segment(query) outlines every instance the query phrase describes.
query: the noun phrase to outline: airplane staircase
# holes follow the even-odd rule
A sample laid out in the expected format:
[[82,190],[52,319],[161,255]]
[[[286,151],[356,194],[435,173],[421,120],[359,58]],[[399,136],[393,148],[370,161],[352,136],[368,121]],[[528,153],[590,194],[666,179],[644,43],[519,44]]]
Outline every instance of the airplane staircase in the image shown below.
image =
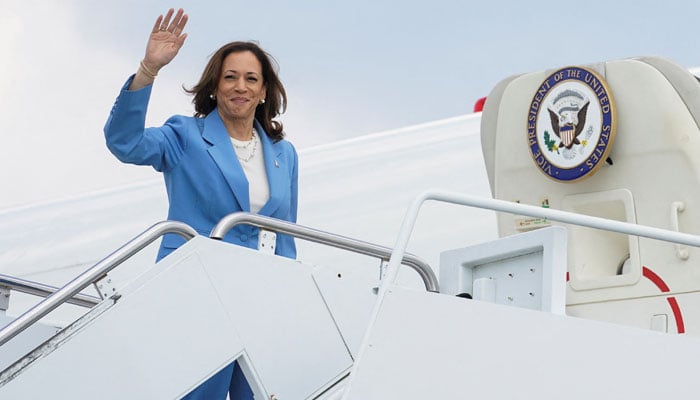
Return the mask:
[[[674,335],[564,315],[565,232],[561,227],[546,228],[447,253],[444,286],[441,293],[429,268],[404,253],[420,207],[427,200],[436,200],[700,247],[698,236],[546,208],[444,192],[427,192],[413,202],[393,250],[253,215],[233,214],[214,228],[209,238],[194,235],[180,248],[122,288],[110,288],[107,271],[131,250],[120,249],[16,320],[33,322],[51,308],[41,305],[67,299],[97,279],[104,299],[85,315],[0,373],[0,398],[118,399],[180,398],[217,371],[237,359],[258,399],[411,399],[479,397],[497,399],[524,398],[561,399],[689,397],[697,394],[692,357],[700,351],[700,340],[691,335]],[[268,254],[270,247],[258,251],[217,241],[238,222],[259,226],[390,260],[380,283],[340,275],[334,270]],[[476,292],[480,269],[489,263],[494,271],[512,270],[515,277],[524,266],[542,272],[524,283],[538,301],[538,307],[501,303],[503,282],[495,282],[496,302]],[[409,264],[422,273],[427,290],[417,290],[396,285],[399,264]],[[12,343],[10,338],[32,324],[12,323],[0,331],[0,348]],[[532,257],[524,257],[525,263],[510,263],[532,249],[540,252],[543,265],[532,266]],[[460,298],[463,292],[472,294],[474,301]],[[508,288],[522,290],[505,279]]]
[[443,191],[429,191],[416,198],[408,210],[379,290],[375,307],[343,394],[342,400],[400,399],[405,400],[440,399],[545,399],[550,400],[690,398],[696,398],[699,389],[693,366],[700,347],[697,336],[672,334],[565,315],[565,289],[567,229],[557,225],[441,253],[439,294],[397,286],[398,263],[407,246],[421,207],[428,200],[480,208],[590,228],[633,235],[665,242],[700,247],[700,236],[546,208]]
[[[266,399],[339,399],[356,355],[376,298],[377,276],[370,280],[338,273],[331,268],[310,265],[274,255],[271,245],[256,251],[217,240],[235,225],[243,223],[387,260],[392,252],[388,248],[256,215],[239,213],[230,215],[215,227],[210,238],[199,236],[187,225],[168,221],[155,225],[55,292],[0,330],[0,349],[14,348],[54,308],[67,301],[96,304],[79,319],[58,332],[52,327],[33,338],[38,346],[0,372],[0,398],[17,399],[55,398],[64,399],[125,399],[181,398],[209,377],[235,360],[239,362],[257,398]],[[107,273],[165,233],[176,233],[188,239],[185,244],[123,287],[115,288]],[[407,255],[403,262],[419,272],[428,290],[438,292],[437,281],[429,266],[415,256]],[[93,283],[103,299],[87,298],[79,293]],[[26,282],[15,282],[14,287],[29,286]],[[260,230],[263,236],[274,231]]]

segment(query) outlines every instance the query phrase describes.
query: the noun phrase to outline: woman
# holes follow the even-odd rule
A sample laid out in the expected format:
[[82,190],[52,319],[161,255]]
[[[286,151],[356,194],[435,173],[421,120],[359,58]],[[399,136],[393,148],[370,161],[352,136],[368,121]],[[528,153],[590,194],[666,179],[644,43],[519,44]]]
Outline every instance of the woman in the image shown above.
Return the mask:
[[[194,96],[195,117],[173,116],[161,127],[145,128],[145,116],[153,82],[162,68],[173,60],[184,43],[187,35],[183,31],[188,19],[183,10],[170,9],[166,15],[158,17],[149,38],[145,55],[136,73],[128,79],[114,105],[104,130],[108,148],[122,162],[152,166],[164,175],[169,201],[168,219],[187,223],[203,235],[208,235],[216,223],[227,214],[239,211],[253,212],[293,222],[297,216],[297,155],[293,146],[283,138],[282,124],[274,120],[286,107],[286,94],[268,55],[255,44],[248,42],[235,42],[224,45],[211,57],[198,83],[188,92]],[[231,399],[253,398],[238,365],[234,362],[188,395],[187,399],[224,399],[230,390]],[[249,226],[234,227],[225,237],[224,241],[257,249],[258,229]],[[278,255],[296,258],[294,238],[278,233],[275,251]],[[158,261],[184,242],[177,235],[165,235],[159,250]]]

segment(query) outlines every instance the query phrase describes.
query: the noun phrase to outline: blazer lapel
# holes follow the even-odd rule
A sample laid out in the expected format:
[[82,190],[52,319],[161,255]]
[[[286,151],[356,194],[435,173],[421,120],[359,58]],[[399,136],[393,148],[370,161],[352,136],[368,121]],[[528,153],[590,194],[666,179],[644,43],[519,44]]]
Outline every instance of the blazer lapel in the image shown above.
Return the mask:
[[271,216],[280,206],[285,193],[285,186],[289,186],[287,171],[286,166],[282,164],[280,147],[273,143],[259,123],[255,120],[255,125],[256,129],[259,133],[260,138],[263,145],[263,150],[265,165],[268,181],[270,197],[267,202],[259,212],[262,215]]
[[237,158],[225,127],[218,114],[218,109],[214,109],[205,118],[202,136],[211,146],[207,149],[210,155],[222,173],[235,198],[239,204],[242,211],[250,212],[249,191],[248,182]]

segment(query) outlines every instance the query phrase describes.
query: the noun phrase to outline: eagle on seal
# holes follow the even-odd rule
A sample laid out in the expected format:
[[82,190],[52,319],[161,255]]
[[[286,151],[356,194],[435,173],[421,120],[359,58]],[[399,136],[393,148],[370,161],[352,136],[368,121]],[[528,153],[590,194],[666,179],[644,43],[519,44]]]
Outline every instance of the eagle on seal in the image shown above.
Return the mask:
[[577,138],[584,128],[586,119],[587,111],[590,102],[586,102],[576,114],[576,119],[572,118],[572,113],[576,109],[565,109],[560,110],[561,116],[555,112],[548,108],[551,124],[554,132],[561,140],[562,145],[568,149],[570,149],[575,144],[581,144]]

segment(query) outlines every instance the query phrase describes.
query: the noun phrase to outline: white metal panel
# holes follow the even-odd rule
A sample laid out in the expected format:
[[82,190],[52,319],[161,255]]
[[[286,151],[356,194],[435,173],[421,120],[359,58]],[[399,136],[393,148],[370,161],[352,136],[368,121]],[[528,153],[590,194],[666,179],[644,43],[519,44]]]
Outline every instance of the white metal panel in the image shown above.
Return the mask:
[[[280,398],[303,398],[331,381],[350,367],[352,360],[311,276],[311,267],[282,257],[260,254],[256,251],[197,236],[119,292],[123,295],[117,303],[62,343],[52,352],[35,362],[0,390],[0,398],[33,399],[45,397],[87,399],[98,395],[105,399],[136,399],[175,398],[188,392],[205,378],[241,355],[245,356],[254,390],[261,396],[273,393]],[[264,384],[258,391],[257,382]]]
[[312,268],[308,265],[278,256],[264,255],[256,251],[227,243],[202,238],[199,251],[213,287],[241,337],[247,354],[267,393],[274,394],[281,399],[302,399],[339,376],[352,365],[352,358],[312,277]]
[[[0,390],[0,397],[30,399],[47,397],[85,399],[93,398],[98,392],[103,399],[135,399],[174,398],[186,392],[209,373],[224,366],[244,348],[240,339],[217,296],[196,255],[190,255],[185,258],[178,258],[176,263],[167,263],[158,276],[119,300],[108,313],[102,314],[85,329],[77,333],[46,357],[37,361]],[[115,377],[124,384],[114,384]]]
[[576,318],[396,287],[392,287],[387,292],[376,319],[368,334],[368,341],[355,365],[344,399],[350,400],[395,399],[409,400],[478,398],[491,399],[565,399],[576,400],[603,399],[643,399],[666,398],[670,395],[680,398],[695,398],[700,387],[693,366],[696,354],[700,354],[700,340],[694,337],[671,335]]
[[[32,326],[14,338],[4,345],[0,347],[0,372],[6,368],[21,357],[28,353],[36,347],[55,334],[60,328],[37,323]],[[13,321],[15,319],[0,314],[0,329]]]
[[495,240],[463,248],[443,252],[441,257],[440,272],[440,280],[441,292],[452,295],[467,293],[474,295],[476,282],[482,279],[493,280],[493,303],[511,305],[563,314],[566,302],[566,271],[567,233],[564,227],[548,227]]
[[379,283],[378,278],[378,273],[374,274],[375,279],[368,277],[366,273],[355,273],[336,269],[331,266],[320,266],[315,269],[313,276],[324,299],[354,359],[358,354],[364,334],[369,323],[373,308],[377,300],[376,289]]
[[[688,332],[695,333],[700,331],[700,321],[695,317],[700,310],[700,293],[694,292],[678,294],[664,293],[659,290],[659,294],[655,296],[614,301],[602,303],[592,303],[567,306],[566,315],[627,325],[645,329],[657,329],[655,316],[662,315],[666,317],[667,323],[665,332],[674,333],[684,333]],[[649,281],[647,285],[653,285]]]

